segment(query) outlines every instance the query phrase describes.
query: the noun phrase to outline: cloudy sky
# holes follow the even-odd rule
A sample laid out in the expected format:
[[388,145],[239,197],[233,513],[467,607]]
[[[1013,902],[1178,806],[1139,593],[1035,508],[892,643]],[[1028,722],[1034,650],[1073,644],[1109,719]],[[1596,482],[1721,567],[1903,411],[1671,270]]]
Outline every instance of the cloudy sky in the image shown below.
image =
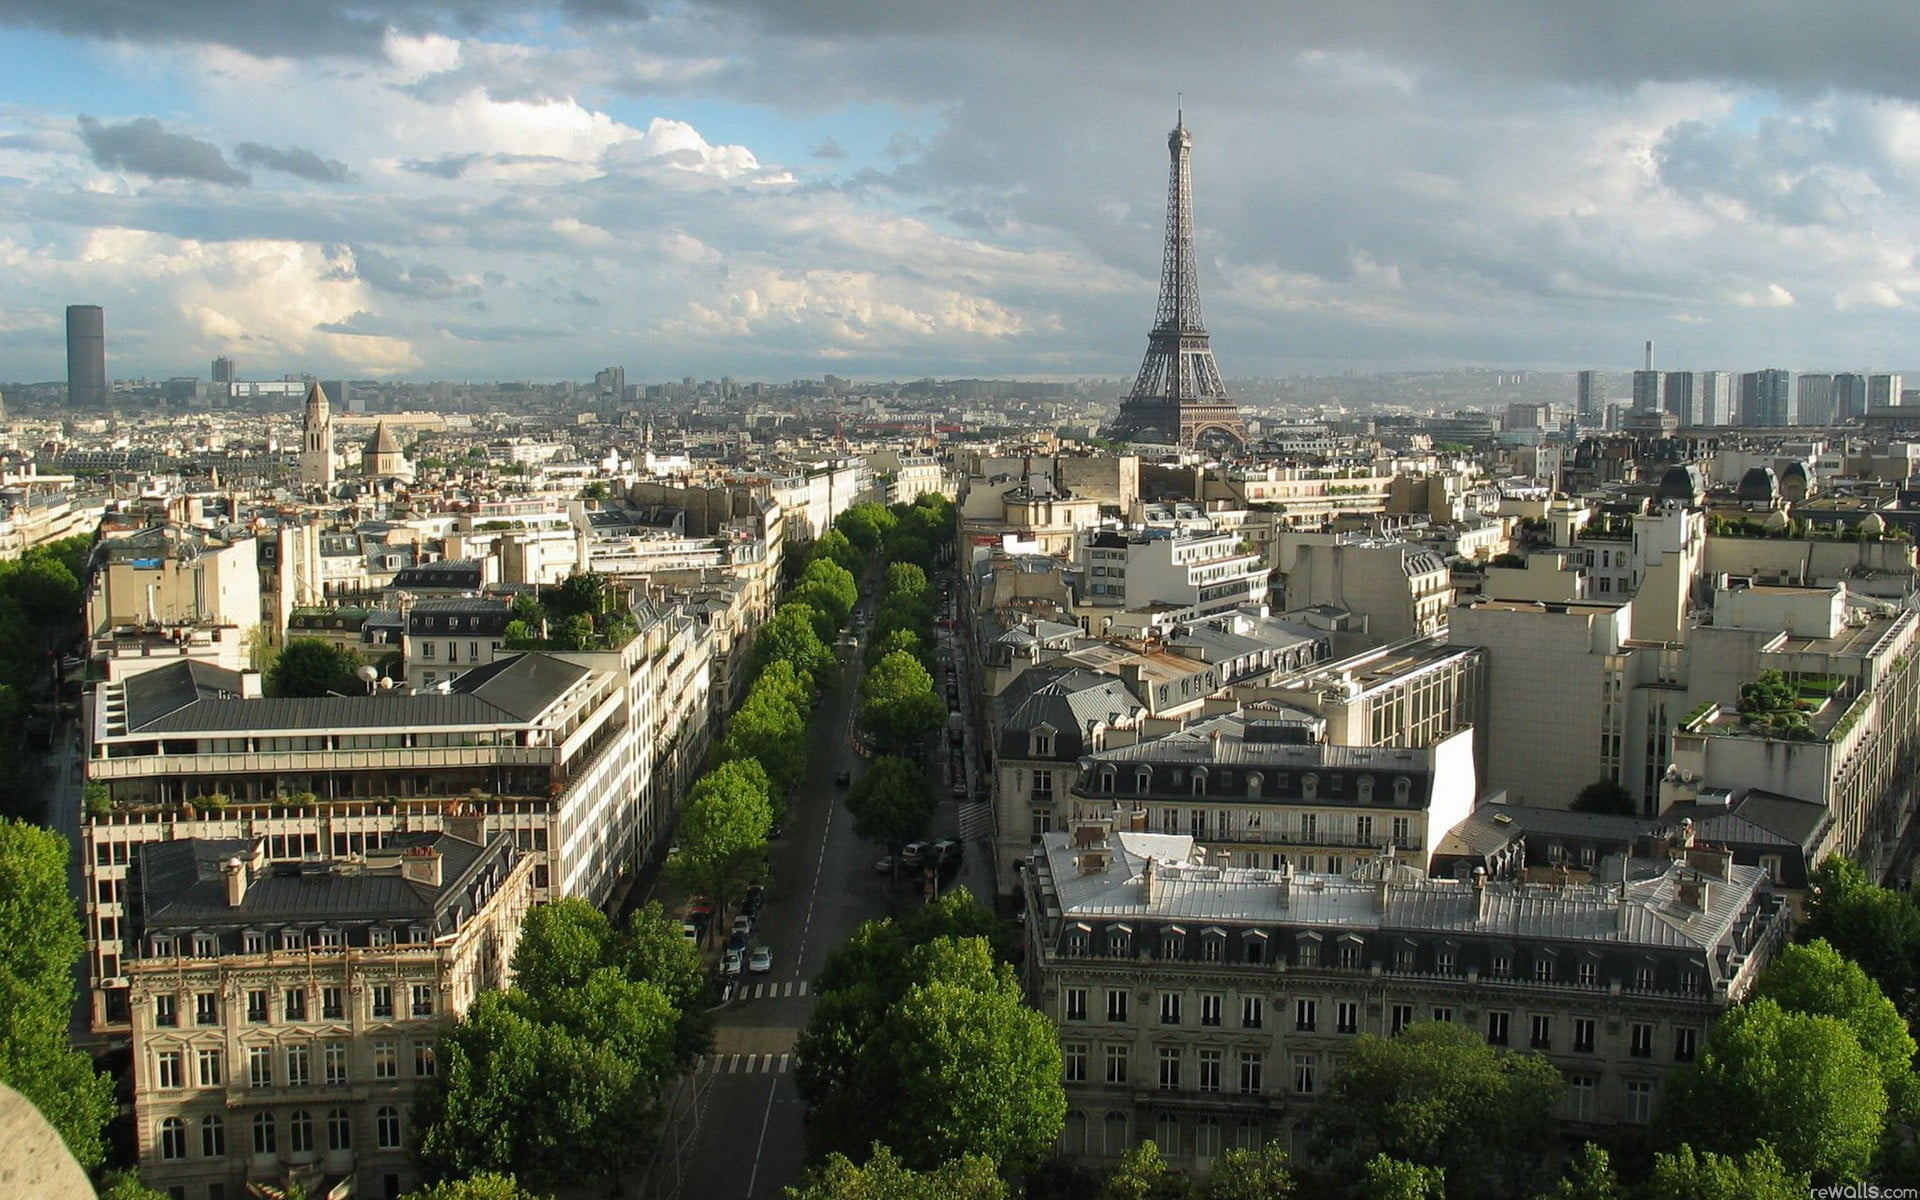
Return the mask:
[[1230,376],[1459,365],[1632,367],[1650,336],[1663,366],[1873,368],[1913,363],[1920,270],[1920,23],[1911,0],[1658,2],[1299,0],[564,0],[540,7],[488,0],[0,0],[0,379],[62,378],[62,307],[104,304],[112,374],[204,374],[213,354],[231,353],[254,378],[290,371],[404,378],[578,378],[616,362],[634,378],[960,375],[1123,376],[1135,370],[1156,297],[1169,126],[1180,94],[1193,132],[1202,292],[1220,363]]

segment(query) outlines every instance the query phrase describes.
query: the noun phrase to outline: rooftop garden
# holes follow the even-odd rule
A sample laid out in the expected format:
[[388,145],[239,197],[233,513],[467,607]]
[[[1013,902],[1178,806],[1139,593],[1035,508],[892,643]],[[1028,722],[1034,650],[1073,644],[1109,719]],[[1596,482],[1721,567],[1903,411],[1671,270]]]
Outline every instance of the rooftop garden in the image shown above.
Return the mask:
[[1708,535],[1716,537],[1785,540],[1830,540],[1846,542],[1908,541],[1911,537],[1906,530],[1896,527],[1887,527],[1884,532],[1862,531],[1856,524],[1837,529],[1833,526],[1797,519],[1770,528],[1767,522],[1749,517],[1732,518],[1714,513],[1707,518],[1706,527]]
[[1845,687],[1847,680],[1837,676],[1817,676],[1793,681],[1782,671],[1769,669],[1741,687],[1737,709],[1739,722],[1744,730],[1761,735],[1789,740],[1819,740],[1825,733],[1815,729],[1814,721],[1833,697]]

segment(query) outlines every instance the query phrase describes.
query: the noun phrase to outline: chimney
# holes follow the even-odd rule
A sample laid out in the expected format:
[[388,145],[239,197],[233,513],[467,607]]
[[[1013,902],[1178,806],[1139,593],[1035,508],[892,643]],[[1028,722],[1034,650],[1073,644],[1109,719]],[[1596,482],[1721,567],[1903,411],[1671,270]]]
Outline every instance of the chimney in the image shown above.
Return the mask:
[[1151,855],[1144,860],[1143,876],[1145,895],[1145,903],[1151,907],[1158,899],[1159,883],[1155,867],[1155,860]]
[[1285,910],[1290,907],[1292,872],[1291,863],[1285,863],[1279,869],[1279,890],[1278,895],[1280,909]]
[[401,871],[403,879],[435,888],[442,886],[442,854],[430,844],[408,847],[402,854]]
[[1383,876],[1378,882],[1375,892],[1375,911],[1382,914],[1388,913],[1390,906],[1390,882]]
[[1684,851],[1691,851],[1695,844],[1695,833],[1691,818],[1684,818],[1681,823],[1679,846]]
[[1645,370],[1649,371],[1653,371],[1653,341],[1650,339],[1645,342]]
[[1699,873],[1703,878],[1721,882],[1729,880],[1733,856],[1732,852],[1722,847],[1689,846],[1684,858],[1686,865]]
[[1475,909],[1475,921],[1484,920],[1486,912],[1486,869],[1481,866],[1477,866],[1473,869],[1472,878],[1472,885],[1474,893]]
[[240,908],[243,904],[248,885],[248,872],[245,864],[239,856],[232,856],[224,862],[222,868],[226,890],[226,900],[230,908]]

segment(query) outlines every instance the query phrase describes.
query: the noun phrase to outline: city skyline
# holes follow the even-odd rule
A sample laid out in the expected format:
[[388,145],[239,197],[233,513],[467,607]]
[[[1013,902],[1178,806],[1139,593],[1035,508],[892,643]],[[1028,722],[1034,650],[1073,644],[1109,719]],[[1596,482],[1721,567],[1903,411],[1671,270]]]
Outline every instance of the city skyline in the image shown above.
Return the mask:
[[1651,336],[1664,368],[1898,369],[1918,290],[1920,109],[1904,69],[1917,35],[1889,14],[1684,13],[1626,7],[1598,29],[1549,10],[1470,9],[1443,22],[1376,3],[1325,15],[1297,5],[1176,14],[1122,7],[1108,19],[1010,6],[865,10],[714,4],[643,13],[617,4],[420,11],[403,5],[226,14],[170,3],[122,9],[22,4],[1,8],[0,168],[15,201],[0,227],[15,284],[0,316],[0,377],[58,379],[67,305],[104,307],[109,376],[199,374],[219,354],[264,371],[381,378],[578,378],[611,361],[638,377],[1126,377],[1155,291],[1162,211],[1160,139],[1182,90],[1206,182],[1195,213],[1210,328],[1240,375],[1266,376],[1467,366],[1628,371]]

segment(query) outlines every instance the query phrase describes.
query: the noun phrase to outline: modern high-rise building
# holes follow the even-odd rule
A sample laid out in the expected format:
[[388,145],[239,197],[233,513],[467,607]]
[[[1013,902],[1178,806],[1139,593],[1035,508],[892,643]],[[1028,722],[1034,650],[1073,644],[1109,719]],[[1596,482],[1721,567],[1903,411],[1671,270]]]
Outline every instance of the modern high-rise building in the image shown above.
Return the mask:
[[1723,426],[1734,424],[1732,382],[1730,374],[1724,371],[1704,371],[1699,373],[1699,426]]
[[1643,368],[1634,372],[1632,378],[1632,401],[1634,409],[1642,412],[1660,410],[1662,394],[1662,373],[1653,368],[1653,344],[1650,340],[1645,343],[1645,351]]
[[1797,381],[1796,394],[1799,422],[1807,425],[1822,426],[1835,423],[1834,378],[1832,374],[1808,372],[1800,375]]
[[1783,369],[1772,368],[1741,374],[1741,425],[1761,427],[1782,427],[1797,424],[1797,402],[1791,387],[1790,373]]
[[1876,409],[1901,406],[1902,402],[1903,378],[1898,372],[1889,374],[1874,374],[1868,376],[1868,397],[1869,407]]
[[1215,442],[1243,446],[1248,438],[1244,418],[1229,394],[1213,356],[1201,311],[1194,246],[1190,157],[1193,139],[1180,118],[1167,138],[1171,161],[1162,284],[1154,322],[1143,364],[1108,433],[1129,439],[1158,440],[1186,447]]
[[1581,370],[1576,376],[1576,414],[1582,424],[1597,424],[1605,418],[1609,393],[1606,372],[1593,370]]
[[1833,402],[1836,422],[1843,422],[1863,416],[1868,407],[1868,388],[1866,376],[1856,373],[1840,373],[1833,376]]
[[1671,371],[1665,373],[1663,388],[1663,410],[1676,417],[1682,426],[1692,426],[1704,424],[1700,408],[1698,379],[1694,371]]
[[71,305],[66,308],[68,393],[70,403],[77,405],[104,406],[107,399],[107,383],[104,342],[104,310],[97,305]]
[[222,355],[212,360],[210,368],[210,381],[217,385],[230,385],[236,380],[234,359]]

